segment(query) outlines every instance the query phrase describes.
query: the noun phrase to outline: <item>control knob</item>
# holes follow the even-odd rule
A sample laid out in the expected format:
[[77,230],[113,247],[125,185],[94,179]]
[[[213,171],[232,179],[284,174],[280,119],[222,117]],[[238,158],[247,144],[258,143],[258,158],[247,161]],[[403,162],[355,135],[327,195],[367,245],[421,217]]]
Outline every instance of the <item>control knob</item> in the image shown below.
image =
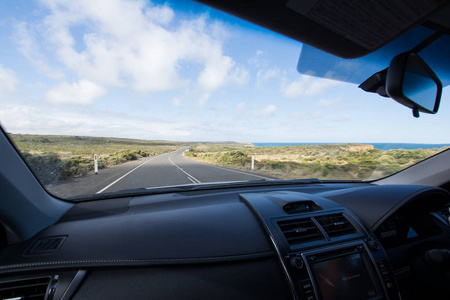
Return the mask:
[[368,243],[369,248],[373,251],[375,251],[379,250],[381,246],[380,245],[376,240],[370,240]]
[[295,256],[291,258],[290,262],[293,267],[300,269],[302,269],[304,265],[304,263],[301,257]]

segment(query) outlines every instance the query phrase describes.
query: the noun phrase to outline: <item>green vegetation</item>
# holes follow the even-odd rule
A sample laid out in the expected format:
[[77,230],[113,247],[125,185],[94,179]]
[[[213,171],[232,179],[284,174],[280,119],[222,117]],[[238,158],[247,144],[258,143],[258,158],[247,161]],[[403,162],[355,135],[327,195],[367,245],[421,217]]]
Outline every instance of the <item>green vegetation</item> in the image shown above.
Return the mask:
[[84,175],[94,169],[94,154],[98,155],[98,165],[99,169],[138,159],[142,157],[153,156],[173,151],[186,144],[174,142],[111,138],[72,136],[29,135],[27,134],[10,134],[10,136],[32,169],[44,184],[49,184],[71,177]]
[[185,153],[186,157],[208,163],[226,167],[250,170],[251,166],[251,156],[255,156],[255,171],[265,174],[285,179],[306,178],[337,179],[355,179],[359,180],[380,178],[392,174],[446,149],[442,148],[406,150],[402,149],[385,151],[376,149],[371,145],[357,144],[335,144],[253,148],[247,147],[229,147],[225,148],[220,145],[197,145],[190,147],[189,151]]
[[[252,156],[255,157],[255,172],[286,179],[305,178],[338,179],[375,179],[389,175],[405,168],[441,151],[447,148],[442,148],[406,150],[402,149],[385,151],[374,149],[372,145],[354,144],[338,144],[310,145],[258,148],[250,144],[242,144],[231,142],[221,143],[190,143],[189,151],[184,153],[185,157],[216,165],[250,171],[251,167]],[[144,157],[153,156],[173,151],[189,144],[176,142],[76,136],[60,136],[17,134],[9,134],[30,166],[44,184],[49,184],[72,177],[85,175],[94,169],[93,155],[98,154],[98,165],[99,169],[123,163]]]

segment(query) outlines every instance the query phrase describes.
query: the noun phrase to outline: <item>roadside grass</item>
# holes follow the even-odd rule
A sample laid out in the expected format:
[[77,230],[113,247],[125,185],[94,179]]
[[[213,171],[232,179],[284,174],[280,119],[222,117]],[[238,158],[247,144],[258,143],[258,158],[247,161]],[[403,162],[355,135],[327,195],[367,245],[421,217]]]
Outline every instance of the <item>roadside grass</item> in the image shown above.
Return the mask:
[[25,159],[43,184],[49,184],[72,177],[85,175],[90,171],[94,170],[94,154],[98,154],[98,168],[101,169],[110,166],[116,165],[144,157],[153,156],[173,151],[188,144],[176,142],[113,138],[74,136],[32,135],[26,134],[9,134],[16,146],[20,151]]
[[255,157],[255,171],[263,174],[285,179],[311,178],[360,180],[375,179],[390,175],[412,165],[448,148],[417,149],[411,150],[400,149],[394,150],[385,150],[374,149],[373,145],[357,144],[332,144],[308,145],[273,147],[245,147],[234,145],[225,148],[217,144],[195,145],[190,147],[189,151],[184,153],[185,157],[214,165],[245,170],[251,170],[252,155]]

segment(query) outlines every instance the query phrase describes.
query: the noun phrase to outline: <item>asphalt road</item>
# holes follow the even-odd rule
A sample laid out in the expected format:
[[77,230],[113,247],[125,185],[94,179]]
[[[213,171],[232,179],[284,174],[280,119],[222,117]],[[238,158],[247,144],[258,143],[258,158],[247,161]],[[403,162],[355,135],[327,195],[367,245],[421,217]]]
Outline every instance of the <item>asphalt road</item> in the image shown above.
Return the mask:
[[99,174],[96,175],[91,173],[85,176],[71,179],[49,187],[50,192],[62,197],[67,197],[99,193],[113,192],[126,189],[146,188],[177,185],[194,184],[198,184],[210,182],[218,182],[252,180],[271,179],[259,175],[205,164],[184,158],[180,155],[189,147],[184,147],[174,152],[168,153],[153,157],[145,158],[109,168],[99,170]]

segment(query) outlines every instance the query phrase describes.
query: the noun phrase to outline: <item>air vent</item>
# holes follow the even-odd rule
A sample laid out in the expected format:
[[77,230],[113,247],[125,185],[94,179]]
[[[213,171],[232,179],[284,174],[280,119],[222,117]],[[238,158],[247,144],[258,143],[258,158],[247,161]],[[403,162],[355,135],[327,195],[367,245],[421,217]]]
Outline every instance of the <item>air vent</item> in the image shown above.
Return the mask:
[[56,236],[58,237],[54,237],[42,238],[34,241],[30,247],[26,250],[25,255],[51,254],[56,252],[59,250],[63,243],[66,238],[66,236]]
[[326,215],[314,217],[319,223],[330,238],[351,234],[357,232],[351,223],[341,214],[333,214],[329,215]]
[[32,299],[34,300],[45,299],[46,294],[50,281],[50,277],[42,277],[38,278],[4,282],[0,282],[0,299]]
[[320,240],[324,240],[323,236],[313,221],[309,218],[305,218],[301,219],[297,219],[278,221],[278,225],[285,237],[290,247],[300,244]]

